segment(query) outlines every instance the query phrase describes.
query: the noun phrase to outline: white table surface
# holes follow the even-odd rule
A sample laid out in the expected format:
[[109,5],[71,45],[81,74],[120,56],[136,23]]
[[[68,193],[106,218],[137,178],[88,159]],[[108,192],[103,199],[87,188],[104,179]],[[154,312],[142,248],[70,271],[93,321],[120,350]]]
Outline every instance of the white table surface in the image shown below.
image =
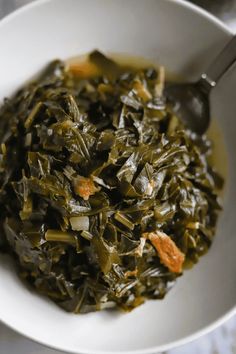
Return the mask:
[[[236,354],[236,315],[217,329],[212,332],[189,344],[161,354]],[[61,354],[61,352],[47,348],[23,337],[15,332],[11,330],[4,325],[0,323],[0,354]],[[236,0],[193,0],[192,2],[203,6],[218,16],[224,21],[236,32]],[[0,18],[1,18],[15,9],[32,1],[33,0],[0,0]]]

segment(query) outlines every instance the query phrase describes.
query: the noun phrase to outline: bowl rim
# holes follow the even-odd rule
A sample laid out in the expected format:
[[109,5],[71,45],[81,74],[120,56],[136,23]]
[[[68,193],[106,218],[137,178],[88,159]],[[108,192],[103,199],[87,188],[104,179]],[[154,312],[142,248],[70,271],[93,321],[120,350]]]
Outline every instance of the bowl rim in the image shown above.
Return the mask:
[[[153,354],[159,352],[165,352],[170,350],[190,343],[211,332],[215,329],[220,326],[235,315],[236,315],[236,303],[232,309],[227,312],[222,316],[221,316],[215,321],[207,325],[201,329],[193,333],[182,338],[169,343],[145,349],[118,351],[113,351],[112,354]],[[207,19],[226,34],[230,37],[234,35],[234,32],[222,21],[215,16],[199,6],[192,3],[186,0],[163,0],[167,2],[179,4],[180,7],[187,8]],[[82,351],[75,350],[59,347],[57,345],[49,344],[45,341],[39,338],[37,338],[25,333],[15,326],[6,322],[0,318],[0,323],[4,324],[7,327],[26,338],[32,341],[51,349],[57,350],[60,352],[65,352],[72,354],[108,354],[108,352],[100,351],[100,350],[95,352],[90,350]],[[0,30],[4,25],[23,13],[31,10],[31,9],[56,0],[40,0],[32,1],[31,2],[18,8],[2,18],[0,21]]]
[[[183,7],[188,8],[202,16],[209,19],[210,21],[223,30],[226,34],[233,35],[234,33],[224,22],[206,10],[199,6],[195,4],[189,2],[189,0],[163,0],[170,3],[176,3]],[[32,8],[37,7],[49,2],[56,1],[54,0],[30,0],[31,2],[27,4],[21,6],[16,9],[5,16],[1,19],[0,20],[0,28],[8,22],[10,21],[22,13],[26,12]]]

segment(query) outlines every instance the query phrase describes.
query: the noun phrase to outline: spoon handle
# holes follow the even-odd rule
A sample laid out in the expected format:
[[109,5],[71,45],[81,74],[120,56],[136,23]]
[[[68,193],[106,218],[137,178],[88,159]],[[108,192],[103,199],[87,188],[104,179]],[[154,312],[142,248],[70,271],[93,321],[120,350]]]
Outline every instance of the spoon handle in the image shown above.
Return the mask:
[[221,52],[215,59],[210,66],[206,72],[202,74],[202,80],[211,88],[215,86],[220,78],[221,78],[236,60],[236,36],[233,36],[232,38],[227,44]]

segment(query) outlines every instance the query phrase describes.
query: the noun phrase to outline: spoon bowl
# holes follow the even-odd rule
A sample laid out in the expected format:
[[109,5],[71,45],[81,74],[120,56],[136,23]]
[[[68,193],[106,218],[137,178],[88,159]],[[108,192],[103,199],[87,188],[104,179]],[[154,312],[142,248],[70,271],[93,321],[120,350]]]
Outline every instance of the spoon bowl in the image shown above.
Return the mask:
[[226,45],[222,51],[217,56],[211,64],[206,72],[203,73],[200,80],[194,83],[182,84],[174,84],[167,86],[165,93],[170,102],[174,111],[182,120],[185,125],[191,130],[200,135],[204,134],[208,128],[210,123],[210,111],[209,96],[211,89],[215,87],[224,74],[229,70],[236,60],[236,36],[234,36]]
[[202,89],[199,82],[194,84],[170,84],[165,88],[165,93],[171,106],[173,110],[176,114],[190,130],[200,135],[204,134],[207,130],[209,126],[210,122],[210,112],[209,101],[207,93]]

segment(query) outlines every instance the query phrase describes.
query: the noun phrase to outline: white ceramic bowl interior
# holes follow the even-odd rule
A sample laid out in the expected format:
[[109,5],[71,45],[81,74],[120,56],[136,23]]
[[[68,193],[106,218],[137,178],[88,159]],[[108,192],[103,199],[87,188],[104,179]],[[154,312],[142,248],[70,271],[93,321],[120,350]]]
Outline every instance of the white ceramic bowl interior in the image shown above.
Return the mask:
[[[229,170],[227,181],[224,210],[221,216],[216,239],[211,250],[194,269],[185,273],[174,288],[163,301],[150,301],[129,314],[122,314],[118,312],[103,312],[84,315],[67,314],[50,301],[30,291],[19,280],[8,258],[0,256],[0,319],[5,323],[21,333],[46,345],[74,353],[152,353],[170,348],[194,338],[217,325],[234,311],[236,296],[236,264],[235,260],[236,240],[236,213],[235,209],[236,193],[236,161],[234,156],[236,147],[236,102],[235,98],[236,70],[232,69],[224,78],[215,90],[212,96],[213,116],[217,118],[226,142],[229,159]],[[124,53],[141,56],[166,65],[169,70],[185,76],[189,79],[197,78],[232,35],[221,23],[203,11],[181,0],[108,0],[43,0],[22,9],[3,20],[0,25],[0,99],[12,92],[44,66],[50,60],[58,57],[63,59],[87,52],[95,48],[108,52]]]

